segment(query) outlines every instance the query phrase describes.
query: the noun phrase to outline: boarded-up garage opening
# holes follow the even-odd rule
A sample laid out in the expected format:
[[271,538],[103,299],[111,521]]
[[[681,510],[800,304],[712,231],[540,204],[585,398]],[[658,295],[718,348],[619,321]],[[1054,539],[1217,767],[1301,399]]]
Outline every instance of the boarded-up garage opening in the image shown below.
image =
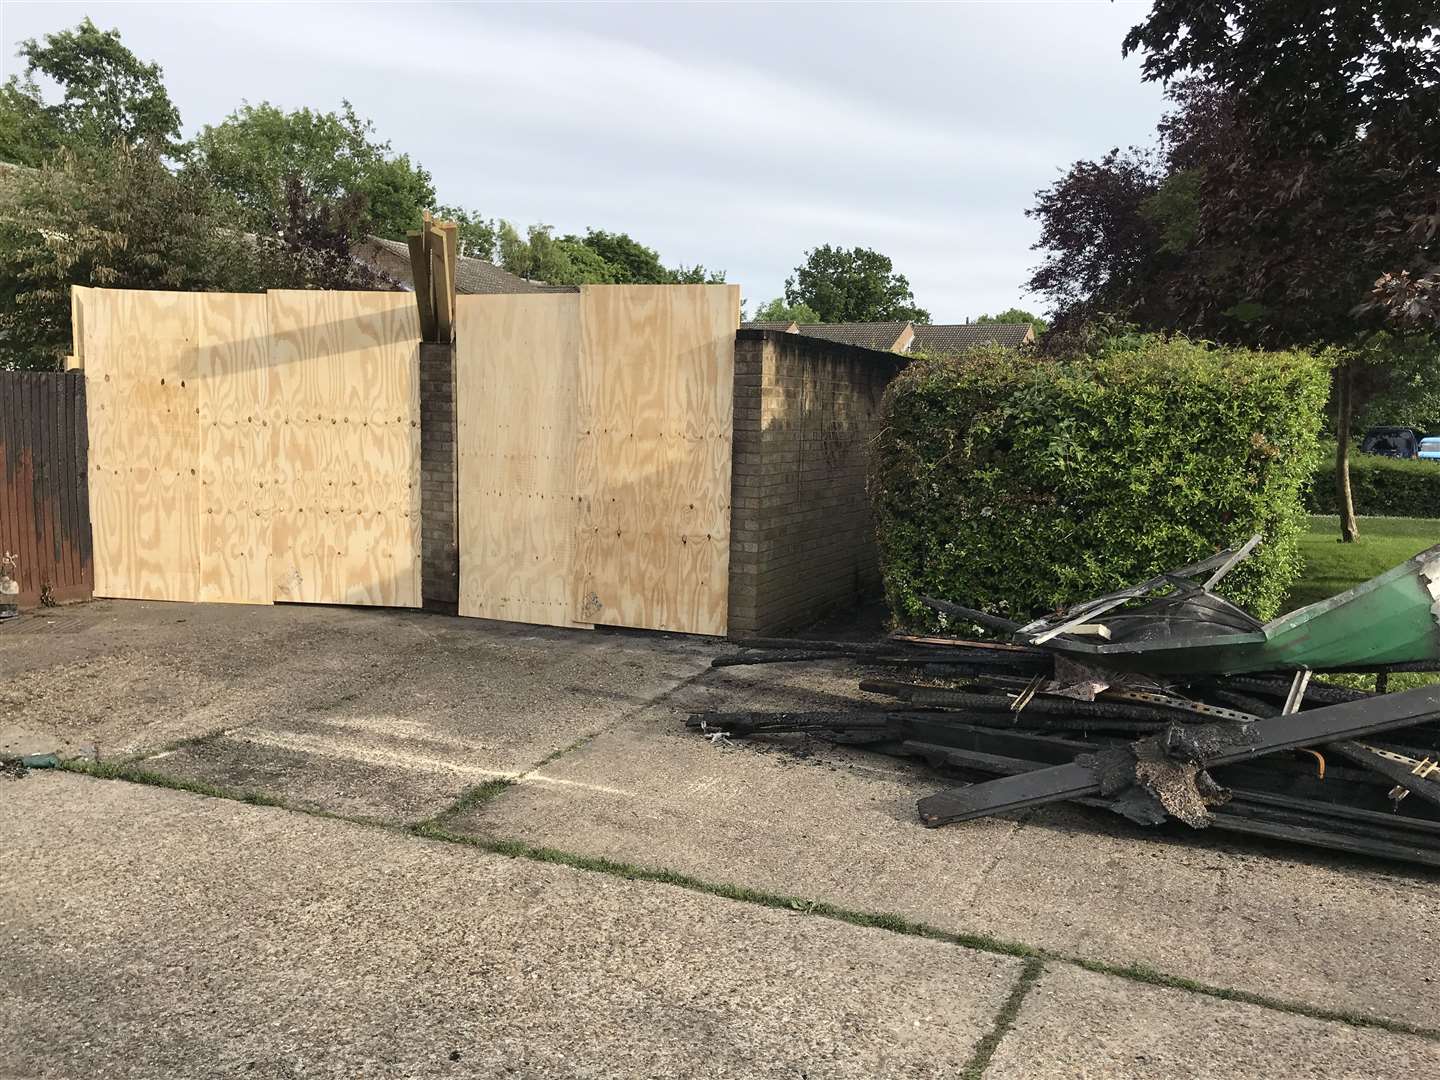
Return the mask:
[[727,629],[732,398],[739,292],[736,286],[585,286],[577,294],[460,296],[457,301],[456,359],[460,574],[460,614],[565,626],[599,624],[722,635]]
[[405,293],[300,291],[247,295],[75,289],[76,361],[86,373],[91,450],[90,501],[95,530],[95,595],[127,598],[269,604],[275,600],[399,606],[420,605],[418,319],[413,298]]

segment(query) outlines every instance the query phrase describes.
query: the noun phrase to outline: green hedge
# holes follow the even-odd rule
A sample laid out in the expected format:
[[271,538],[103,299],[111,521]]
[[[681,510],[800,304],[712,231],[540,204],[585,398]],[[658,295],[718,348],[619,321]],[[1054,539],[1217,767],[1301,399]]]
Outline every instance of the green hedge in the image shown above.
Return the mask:
[[887,595],[898,624],[920,630],[943,625],[920,601],[927,594],[1023,620],[1059,605],[1124,586],[1263,532],[1268,541],[1228,579],[1223,591],[1264,619],[1275,613],[1300,568],[1297,540],[1306,522],[1302,494],[1316,464],[1317,434],[1329,386],[1328,365],[1306,353],[1265,353],[1204,347],[1187,341],[1132,338],[1097,359],[1059,364],[992,347],[958,359],[915,362],[890,385],[873,458],[871,489]]
[[[1361,453],[1356,449],[1350,455],[1350,473],[1352,498],[1357,514],[1372,516],[1412,517],[1440,517],[1440,462],[1396,459]],[[1338,514],[1335,479],[1334,443],[1327,445],[1314,474],[1313,483],[1308,493],[1309,508],[1316,514]]]

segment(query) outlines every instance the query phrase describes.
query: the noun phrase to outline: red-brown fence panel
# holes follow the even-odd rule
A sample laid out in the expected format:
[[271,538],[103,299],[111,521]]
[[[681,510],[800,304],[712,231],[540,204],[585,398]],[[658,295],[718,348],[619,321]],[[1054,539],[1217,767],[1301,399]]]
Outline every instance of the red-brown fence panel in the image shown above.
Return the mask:
[[90,598],[93,585],[92,555],[87,476],[88,454],[84,372],[57,373],[0,371],[0,552],[16,556],[21,608],[34,606],[46,599],[59,603]]

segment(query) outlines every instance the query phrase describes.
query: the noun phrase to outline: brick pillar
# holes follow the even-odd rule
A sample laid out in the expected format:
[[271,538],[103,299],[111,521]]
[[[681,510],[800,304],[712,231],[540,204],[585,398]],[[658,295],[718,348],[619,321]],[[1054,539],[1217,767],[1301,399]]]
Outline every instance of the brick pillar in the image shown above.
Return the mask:
[[762,397],[767,352],[773,367],[773,346],[765,333],[741,331],[736,337],[733,418],[731,524],[728,611],[728,635],[734,639],[757,635],[761,631],[762,615],[759,588],[765,502],[762,487],[764,480]]
[[421,471],[422,475],[422,599],[425,609],[454,613],[458,599],[458,526],[454,350],[452,345],[421,343],[420,352]]

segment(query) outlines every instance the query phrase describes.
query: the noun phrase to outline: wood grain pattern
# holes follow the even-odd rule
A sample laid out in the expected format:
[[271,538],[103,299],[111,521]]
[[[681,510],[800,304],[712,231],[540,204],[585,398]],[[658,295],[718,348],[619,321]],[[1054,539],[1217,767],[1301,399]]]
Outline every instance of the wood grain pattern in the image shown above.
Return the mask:
[[575,529],[575,444],[576,376],[580,352],[580,295],[574,294],[468,295],[457,297],[456,382],[460,572],[458,613],[463,615],[559,626],[572,626],[571,599]]
[[271,360],[269,423],[275,428],[274,491],[271,569],[275,600],[412,607],[420,606],[420,524],[418,318],[414,297],[407,293],[271,291],[268,295]]
[[198,299],[200,461],[200,557],[198,601],[271,604],[274,591],[270,572],[272,469],[273,450],[267,412],[271,368],[266,295],[262,294],[203,294]]
[[580,293],[581,340],[577,389],[576,484],[579,511],[571,612],[578,621],[716,635],[727,632],[731,453],[735,333],[740,316],[737,286],[585,286]]
[[76,349],[87,371],[87,407],[90,436],[90,505],[94,539],[95,596],[194,601],[199,593],[200,503],[198,469],[200,438],[198,372],[198,294],[91,289],[83,295],[83,347]]

